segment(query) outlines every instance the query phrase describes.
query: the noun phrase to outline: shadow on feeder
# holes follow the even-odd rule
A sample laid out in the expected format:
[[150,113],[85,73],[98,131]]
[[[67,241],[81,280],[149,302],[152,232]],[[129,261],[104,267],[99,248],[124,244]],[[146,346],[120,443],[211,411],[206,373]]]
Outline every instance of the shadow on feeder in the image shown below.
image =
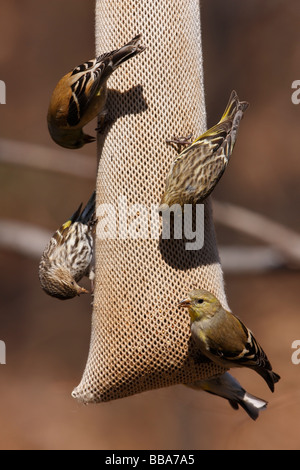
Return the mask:
[[[210,241],[209,235],[205,236],[205,228],[208,224],[206,210],[203,211],[203,217],[197,218],[195,210],[193,206],[193,213],[191,217],[186,220],[183,216],[178,219],[178,215],[171,212],[168,218],[163,214],[162,223],[162,231],[159,238],[158,248],[164,261],[170,266],[179,270],[184,271],[201,266],[205,266],[220,262],[217,250],[210,250],[208,245]],[[207,256],[203,258],[203,250]]]
[[98,133],[98,144],[99,154],[101,155],[105,139],[114,123],[120,118],[130,114],[136,115],[146,111],[148,106],[143,95],[143,88],[141,85],[137,85],[124,92],[111,89],[107,90],[107,97],[106,104],[107,114],[105,117],[104,122],[99,121],[97,129]]
[[208,358],[202,354],[195,344],[194,340],[193,339],[191,335],[188,341],[188,352],[186,362],[188,362],[192,359],[195,364],[212,363],[212,361]]

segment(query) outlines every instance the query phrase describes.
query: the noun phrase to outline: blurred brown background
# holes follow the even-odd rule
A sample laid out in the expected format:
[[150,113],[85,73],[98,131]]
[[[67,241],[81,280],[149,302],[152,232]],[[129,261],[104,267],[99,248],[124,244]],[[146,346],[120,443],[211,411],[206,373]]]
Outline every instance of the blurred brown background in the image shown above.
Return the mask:
[[[38,260],[7,249],[0,249],[1,277],[0,339],[6,342],[8,364],[0,366],[0,449],[300,449],[298,426],[300,418],[300,367],[291,363],[291,343],[300,337],[300,272],[296,269],[278,269],[274,271],[246,273],[225,273],[226,289],[230,306],[255,333],[282,379],[273,396],[258,375],[250,371],[236,370],[234,374],[248,391],[269,401],[269,407],[255,423],[241,410],[235,413],[224,400],[178,386],[146,393],[109,403],[85,406],[79,404],[69,395],[81,378],[89,349],[91,308],[89,296],[66,302],[55,301],[40,290],[37,274]],[[215,200],[233,203],[258,212],[299,232],[300,177],[299,134],[300,105],[291,104],[292,82],[300,78],[300,5],[298,0],[226,0],[202,0],[202,29],[208,126],[212,125],[219,119],[233,87],[251,105],[241,126],[238,142],[228,169],[214,193]],[[0,0],[0,77],[7,85],[7,105],[0,105],[0,138],[42,145],[53,151],[53,168],[55,168],[58,148],[49,137],[45,119],[50,94],[60,76],[71,68],[94,55],[94,0],[41,0]],[[23,167],[1,162],[0,167],[1,218],[32,223],[53,232],[72,212],[79,201],[86,201],[94,185],[94,180]],[[216,228],[220,245],[253,245],[253,239],[217,224]],[[82,149],[89,159],[96,164],[95,147],[91,145]]]

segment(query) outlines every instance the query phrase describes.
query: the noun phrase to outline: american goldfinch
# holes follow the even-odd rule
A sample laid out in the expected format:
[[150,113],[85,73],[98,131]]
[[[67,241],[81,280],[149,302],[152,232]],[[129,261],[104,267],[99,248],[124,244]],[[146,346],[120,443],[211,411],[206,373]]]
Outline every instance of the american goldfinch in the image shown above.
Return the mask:
[[[181,152],[177,158],[173,161],[166,180],[165,191],[162,197],[159,209],[161,211],[166,210],[174,204],[178,204],[183,208],[184,204],[195,204],[202,203],[211,193],[222,176],[226,168],[233,150],[237,135],[239,125],[244,113],[248,106],[248,102],[240,102],[235,90],[231,94],[228,104],[222,117],[218,124],[209,129]],[[173,140],[179,144],[185,143],[184,140]]]
[[93,226],[95,222],[94,216],[95,212],[95,191],[81,213],[82,203],[69,220],[62,225],[54,234],[43,252],[39,267],[39,278],[42,287],[47,294],[62,300],[69,299],[88,291],[77,284],[84,276],[89,276],[92,283],[94,278],[94,271],[92,266],[93,248]]
[[179,306],[188,308],[191,321],[191,332],[197,346],[202,354],[206,356],[213,361],[226,368],[237,367],[247,367],[254,370],[263,377],[272,392],[274,391],[274,384],[278,382],[281,377],[272,371],[271,365],[265,353],[254,337],[251,331],[234,315],[230,312],[224,309],[217,298],[211,293],[205,290],[194,290],[189,293],[188,297],[180,302]]
[[240,405],[245,410],[251,419],[256,420],[259,416],[259,412],[267,408],[267,402],[246,392],[246,391],[234,377],[226,371],[224,374],[204,380],[200,380],[191,384],[187,384],[188,387],[197,390],[202,390],[214,395],[221,397],[228,400],[233,409],[238,410]]
[[106,83],[111,74],[125,61],[144,51],[145,47],[140,44],[141,35],[138,35],[127,44],[117,50],[102,55],[97,58],[88,61],[76,67],[59,81],[52,95],[48,111],[47,121],[50,134],[52,138],[55,142],[63,147],[74,149],[78,149],[87,143],[95,141],[95,138],[84,133],[82,128],[99,114],[103,122],[106,113],[105,108],[107,93]]

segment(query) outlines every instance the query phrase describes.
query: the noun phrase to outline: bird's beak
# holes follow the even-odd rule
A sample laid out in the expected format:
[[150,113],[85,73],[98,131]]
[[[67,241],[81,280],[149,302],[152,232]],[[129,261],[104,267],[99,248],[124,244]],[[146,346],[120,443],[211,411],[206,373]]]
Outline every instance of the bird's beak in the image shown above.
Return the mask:
[[91,143],[96,141],[96,138],[87,134],[84,134],[84,142],[87,143]]
[[183,300],[179,302],[178,306],[182,308],[189,307],[191,304],[191,299],[187,298],[183,299]]
[[78,296],[80,296],[82,294],[87,294],[90,292],[84,288],[80,287],[77,292]]

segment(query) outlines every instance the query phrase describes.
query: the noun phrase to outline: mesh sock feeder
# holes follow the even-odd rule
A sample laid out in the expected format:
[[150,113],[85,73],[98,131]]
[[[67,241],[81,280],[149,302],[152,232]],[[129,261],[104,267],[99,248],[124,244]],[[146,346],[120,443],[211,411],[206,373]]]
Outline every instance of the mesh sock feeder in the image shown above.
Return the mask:
[[[110,90],[108,98],[109,118],[113,121],[106,135],[98,135],[99,165],[97,179],[97,205],[111,204],[110,216],[116,218],[119,228],[126,206],[128,224],[137,218],[137,208],[143,220],[148,220],[151,205],[158,206],[164,189],[166,175],[176,155],[175,149],[165,143],[172,135],[200,135],[206,128],[202,59],[199,0],[143,0],[136,2],[129,0],[96,0],[96,36],[97,54],[110,51],[124,44],[137,34],[142,33],[146,51],[122,65],[109,79],[108,86]],[[224,287],[223,276],[218,254],[211,209],[211,200],[207,199],[204,206],[204,247],[200,250],[186,250],[182,240],[150,239],[149,230],[146,238],[127,236],[124,232],[113,239],[96,237],[96,272],[90,350],[81,382],[72,393],[73,397],[85,403],[99,403],[166,386],[189,383],[224,372],[223,368],[197,356],[191,338],[188,313],[177,306],[192,288],[204,288],[215,294],[228,310]]]

